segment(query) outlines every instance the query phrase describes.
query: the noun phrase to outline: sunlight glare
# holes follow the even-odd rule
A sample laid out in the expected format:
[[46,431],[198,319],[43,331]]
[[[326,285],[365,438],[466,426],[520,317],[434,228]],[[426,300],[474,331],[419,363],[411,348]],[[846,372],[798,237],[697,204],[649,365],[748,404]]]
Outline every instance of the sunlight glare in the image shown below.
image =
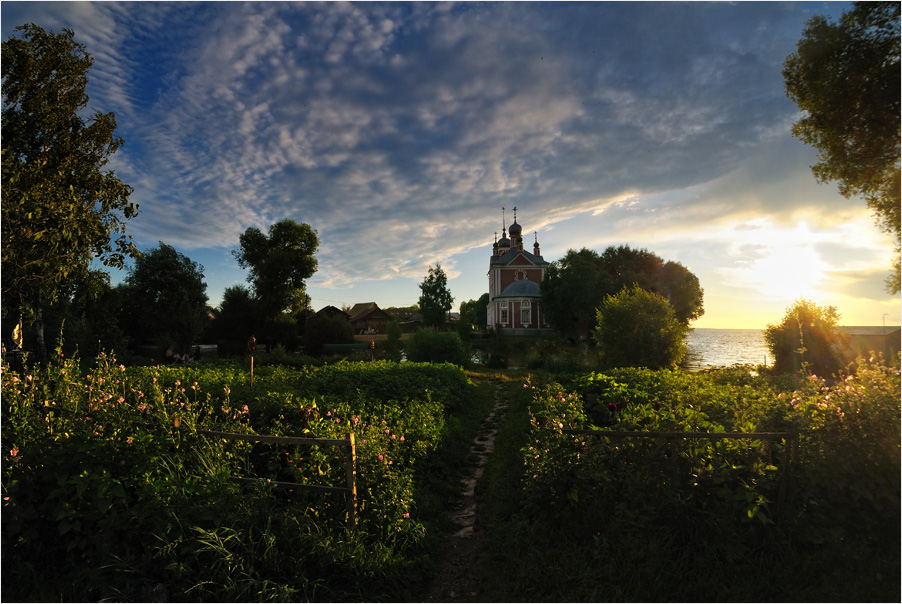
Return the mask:
[[748,286],[769,297],[775,297],[795,300],[801,297],[812,297],[818,290],[818,285],[825,279],[825,270],[829,267],[812,248],[805,246],[780,246],[769,249],[764,257],[753,260],[745,268],[740,271]]

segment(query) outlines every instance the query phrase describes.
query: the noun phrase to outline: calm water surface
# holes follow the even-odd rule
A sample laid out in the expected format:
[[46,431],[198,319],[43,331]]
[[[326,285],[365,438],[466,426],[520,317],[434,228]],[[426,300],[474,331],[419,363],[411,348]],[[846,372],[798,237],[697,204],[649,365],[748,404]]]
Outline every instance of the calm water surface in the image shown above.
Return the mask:
[[730,366],[736,364],[749,364],[753,365],[766,364],[771,365],[773,361],[763,336],[763,329],[717,329],[699,328],[692,329],[687,337],[688,352],[683,366],[690,370],[698,370],[711,367]]

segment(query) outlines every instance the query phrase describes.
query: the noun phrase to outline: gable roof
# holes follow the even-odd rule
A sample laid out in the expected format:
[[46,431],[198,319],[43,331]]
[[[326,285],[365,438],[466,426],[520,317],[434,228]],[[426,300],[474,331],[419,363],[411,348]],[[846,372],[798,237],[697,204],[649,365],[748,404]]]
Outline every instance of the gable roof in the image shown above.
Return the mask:
[[330,305],[325,307],[324,307],[315,313],[317,315],[321,315],[331,317],[338,316],[342,316],[342,315],[346,318],[350,318],[350,316],[339,308]]
[[515,264],[519,265],[528,264],[539,266],[544,266],[550,264],[538,256],[523,250],[512,249],[499,256],[492,256],[490,265],[494,266],[496,265],[505,266]]
[[359,314],[363,312],[374,308],[378,308],[375,302],[368,302],[364,303],[360,303],[356,304],[350,309],[348,313],[351,319],[355,319]]

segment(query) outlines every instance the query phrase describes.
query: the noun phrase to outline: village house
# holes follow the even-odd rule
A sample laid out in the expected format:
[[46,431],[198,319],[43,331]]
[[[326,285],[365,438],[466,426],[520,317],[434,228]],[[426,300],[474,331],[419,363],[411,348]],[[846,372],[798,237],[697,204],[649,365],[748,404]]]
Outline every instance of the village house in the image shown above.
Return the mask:
[[502,238],[494,243],[488,274],[489,282],[489,303],[487,309],[487,326],[505,335],[536,335],[553,333],[540,306],[540,287],[548,262],[542,258],[536,232],[532,252],[525,251],[523,243],[522,228],[517,222],[515,206],[514,220],[508,230],[503,221]]
[[354,329],[355,334],[382,334],[386,333],[388,324],[391,318],[386,312],[379,308],[375,302],[355,304],[348,313],[350,322]]

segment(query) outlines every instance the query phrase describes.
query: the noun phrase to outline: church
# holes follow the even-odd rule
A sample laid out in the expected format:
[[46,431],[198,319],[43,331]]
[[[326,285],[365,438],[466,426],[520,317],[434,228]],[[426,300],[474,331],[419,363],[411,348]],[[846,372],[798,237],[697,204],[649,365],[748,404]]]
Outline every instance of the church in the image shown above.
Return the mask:
[[517,222],[515,206],[513,222],[508,230],[503,217],[502,239],[495,241],[489,267],[489,303],[487,309],[487,326],[504,335],[541,335],[553,333],[545,318],[540,305],[540,284],[549,263],[542,258],[536,232],[532,253],[524,250],[522,228]]

